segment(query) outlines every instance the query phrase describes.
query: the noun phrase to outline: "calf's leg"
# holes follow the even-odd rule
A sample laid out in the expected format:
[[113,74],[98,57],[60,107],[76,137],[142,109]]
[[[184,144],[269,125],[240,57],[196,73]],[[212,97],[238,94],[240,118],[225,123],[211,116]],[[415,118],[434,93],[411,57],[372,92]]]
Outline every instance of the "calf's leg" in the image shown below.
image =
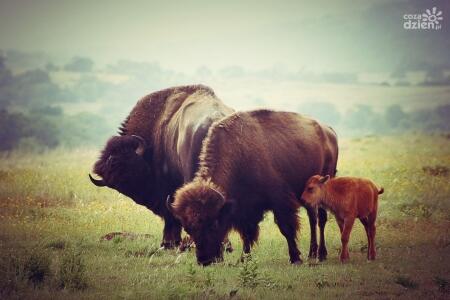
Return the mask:
[[363,224],[365,229],[368,242],[367,255],[367,259],[370,260],[370,255],[371,243],[372,243],[369,232],[370,231],[369,228],[368,218],[366,217],[362,217],[364,218],[360,218],[361,223]]
[[376,215],[375,216],[371,215],[373,216],[369,216],[368,225],[368,238],[370,241],[370,245],[368,251],[368,259],[371,260],[375,260],[376,256],[375,238],[376,232],[376,227],[375,223]]
[[351,231],[354,223],[354,217],[349,217],[344,219],[343,229],[342,232],[341,236],[342,248],[340,258],[341,262],[345,262],[349,260],[349,254],[348,245],[350,234]]

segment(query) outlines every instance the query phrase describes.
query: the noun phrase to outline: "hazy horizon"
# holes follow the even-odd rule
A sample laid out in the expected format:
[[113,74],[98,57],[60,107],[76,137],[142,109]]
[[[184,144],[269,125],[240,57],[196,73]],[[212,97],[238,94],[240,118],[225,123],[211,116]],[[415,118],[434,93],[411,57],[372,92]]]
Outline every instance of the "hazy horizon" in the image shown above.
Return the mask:
[[[114,132],[139,98],[154,91],[177,85],[200,84],[210,86],[225,103],[237,110],[264,108],[294,111],[307,114],[336,126],[340,134],[401,131],[406,130],[446,130],[449,116],[450,94],[450,1],[424,1],[418,0],[338,2],[274,1],[219,2],[196,1],[174,4],[157,1],[135,1],[131,4],[118,1],[76,2],[43,0],[39,1],[0,1],[0,111],[22,124],[38,119],[43,128],[66,122],[67,128],[78,128],[81,141],[85,131],[74,125],[81,121],[101,127],[102,137]],[[405,16],[428,13],[439,14],[438,29],[404,29]],[[65,137],[65,129],[57,129],[59,135]],[[31,134],[29,129],[20,134]],[[92,132],[92,141],[98,140]]]

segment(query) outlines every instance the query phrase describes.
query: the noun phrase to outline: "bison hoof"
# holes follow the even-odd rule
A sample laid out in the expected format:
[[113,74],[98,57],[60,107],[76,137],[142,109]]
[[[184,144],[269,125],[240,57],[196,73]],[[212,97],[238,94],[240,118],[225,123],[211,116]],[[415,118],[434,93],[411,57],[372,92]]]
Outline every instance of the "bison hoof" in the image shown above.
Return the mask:
[[341,257],[340,260],[342,264],[343,262],[343,264],[348,262],[349,261],[349,257]]
[[291,264],[297,266],[299,266],[303,264],[303,261],[300,259],[296,260],[292,261],[291,259]]
[[320,261],[325,261],[327,258],[327,250],[325,249],[321,250],[319,250],[319,256],[318,254],[319,260]]
[[230,242],[229,242],[224,245],[225,247],[225,251],[228,253],[232,253],[234,250]]
[[308,258],[312,259],[316,259],[317,257],[317,252],[311,252],[311,250],[308,256]]
[[161,247],[165,249],[164,250],[174,249],[174,248],[178,247],[178,246],[180,243],[180,241],[164,241],[161,243]]

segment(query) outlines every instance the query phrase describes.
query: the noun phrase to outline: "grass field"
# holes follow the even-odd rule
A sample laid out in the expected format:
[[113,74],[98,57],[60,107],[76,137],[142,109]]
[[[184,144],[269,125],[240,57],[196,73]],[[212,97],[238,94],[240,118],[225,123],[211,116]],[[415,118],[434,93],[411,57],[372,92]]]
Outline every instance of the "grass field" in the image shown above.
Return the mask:
[[[379,299],[450,298],[450,139],[448,135],[407,135],[391,137],[372,136],[358,139],[340,141],[340,154],[337,176],[350,175],[370,178],[386,189],[380,200],[377,237],[378,259],[373,262],[366,262],[366,239],[362,224],[356,223],[350,239],[350,262],[344,265],[339,262],[340,236],[335,220],[331,217],[326,229],[326,236],[329,256],[326,262],[308,261],[304,256],[309,250],[309,226],[304,209],[300,210],[302,227],[299,233],[299,242],[305,263],[300,266],[291,266],[288,261],[287,244],[273,221],[273,217],[269,212],[261,225],[260,240],[245,263],[238,263],[242,247],[237,234],[233,233],[230,237],[236,251],[225,255],[225,262],[204,268],[197,265],[194,251],[181,253],[159,250],[163,223],[149,211],[110,189],[93,187],[87,175],[98,154],[95,150],[58,150],[41,154],[9,153],[0,157],[0,298],[89,298],[170,298],[252,299],[327,298],[374,298]],[[128,232],[134,234],[102,242],[101,237],[110,232]]]

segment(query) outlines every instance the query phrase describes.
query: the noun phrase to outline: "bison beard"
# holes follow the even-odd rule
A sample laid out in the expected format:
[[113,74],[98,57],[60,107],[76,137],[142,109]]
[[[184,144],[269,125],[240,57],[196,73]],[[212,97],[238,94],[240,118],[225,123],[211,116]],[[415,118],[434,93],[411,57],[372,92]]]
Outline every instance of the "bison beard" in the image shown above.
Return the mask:
[[113,136],[107,143],[99,159],[94,166],[94,172],[102,179],[95,179],[89,175],[93,184],[100,187],[105,186],[112,188],[129,197],[139,204],[147,207],[153,212],[164,219],[163,241],[161,245],[167,248],[177,246],[181,240],[181,225],[168,210],[165,203],[167,195],[172,195],[183,183],[192,179],[198,167],[198,158],[203,140],[209,128],[213,122],[234,111],[223,104],[210,88],[200,85],[175,87],[156,92],[146,96],[139,101],[119,129],[119,136]]
[[[197,244],[196,253],[198,263],[206,265],[222,258],[221,243],[229,230],[234,229],[239,232],[243,241],[243,253],[249,253],[259,234],[259,223],[266,211],[272,211],[278,226],[288,243],[290,262],[296,264],[301,263],[300,254],[296,242],[298,223],[297,210],[301,203],[297,200],[302,193],[307,179],[314,174],[335,174],[338,152],[336,135],[332,129],[308,118],[292,113],[260,110],[256,111],[236,113],[217,122],[209,130],[208,135],[204,142],[200,156],[200,167],[193,181],[185,185],[176,192],[174,201],[170,209]],[[311,225],[311,241],[310,256],[315,257],[317,248],[316,235],[316,211],[311,207],[307,207]],[[325,260],[326,252],[323,233],[326,220],[326,211],[319,213],[321,234],[319,258]]]

